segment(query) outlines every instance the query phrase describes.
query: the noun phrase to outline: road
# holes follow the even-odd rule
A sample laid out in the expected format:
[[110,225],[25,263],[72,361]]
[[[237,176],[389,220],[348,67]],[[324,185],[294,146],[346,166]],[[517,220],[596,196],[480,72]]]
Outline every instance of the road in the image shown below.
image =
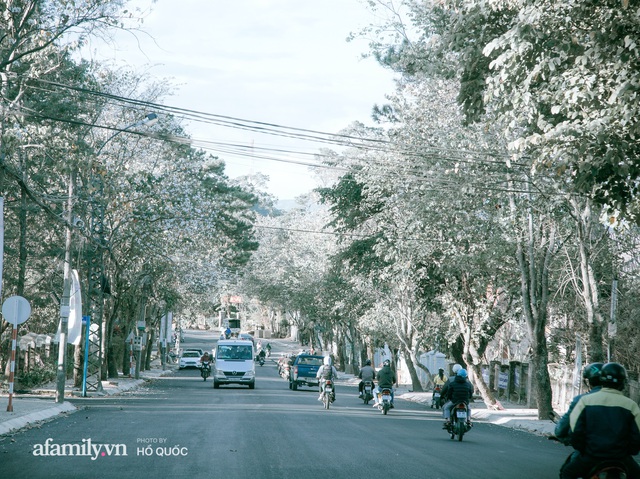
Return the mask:
[[[0,439],[0,476],[4,478],[180,478],[212,479],[217,478],[318,478],[345,479],[386,477],[395,478],[472,479],[505,478],[533,479],[555,477],[569,450],[536,435],[478,422],[462,442],[452,441],[442,429],[440,414],[421,405],[400,400],[387,417],[359,401],[355,386],[338,385],[337,400],[329,411],[323,409],[314,390],[304,388],[293,392],[279,376],[274,362],[269,361],[262,367],[257,366],[256,390],[241,386],[224,386],[214,391],[211,380],[202,381],[197,370],[182,370],[157,380],[138,390],[115,397],[72,399],[80,411]],[[184,346],[211,349],[215,338],[199,333],[188,336]],[[272,340],[276,357],[280,344]]]

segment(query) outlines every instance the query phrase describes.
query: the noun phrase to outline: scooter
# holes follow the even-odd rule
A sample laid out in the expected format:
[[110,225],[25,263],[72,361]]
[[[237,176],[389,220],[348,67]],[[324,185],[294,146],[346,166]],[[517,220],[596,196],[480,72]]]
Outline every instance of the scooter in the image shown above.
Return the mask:
[[464,434],[471,429],[471,424],[469,420],[467,405],[463,402],[454,405],[451,411],[451,418],[447,430],[450,435],[452,440],[458,437],[458,441],[462,441]]
[[324,385],[322,396],[322,401],[324,408],[328,410],[330,408],[330,404],[335,400],[333,389],[333,383],[330,379],[326,379]]
[[391,395],[391,388],[382,388],[378,396],[378,405],[377,403],[378,408],[382,413],[383,415],[387,415],[388,411],[392,408]]
[[370,381],[365,381],[363,385],[363,400],[365,405],[368,405],[370,400],[373,399],[373,383]]
[[432,395],[431,409],[432,408],[440,409],[440,405],[441,391],[442,387],[438,385],[439,386],[435,386]]
[[[604,460],[595,465],[584,479],[627,479],[628,473],[625,464],[620,461],[612,460]],[[547,439],[559,442],[567,446],[571,446],[570,441],[564,438],[559,438],[554,435],[550,435]],[[560,419],[560,415],[553,411],[548,415],[552,422],[557,423]],[[567,459],[567,462],[571,456],[571,453]]]
[[200,369],[201,375],[201,376],[205,382],[207,378],[208,378],[211,372],[211,370],[210,361],[203,361]]

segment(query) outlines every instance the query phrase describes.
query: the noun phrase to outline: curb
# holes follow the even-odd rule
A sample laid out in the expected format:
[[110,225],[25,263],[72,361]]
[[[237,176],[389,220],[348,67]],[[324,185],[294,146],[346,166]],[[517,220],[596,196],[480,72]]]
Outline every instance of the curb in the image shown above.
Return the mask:
[[31,424],[46,420],[56,416],[60,414],[76,412],[77,408],[70,403],[66,402],[56,406],[11,419],[0,424],[0,436],[23,428]]

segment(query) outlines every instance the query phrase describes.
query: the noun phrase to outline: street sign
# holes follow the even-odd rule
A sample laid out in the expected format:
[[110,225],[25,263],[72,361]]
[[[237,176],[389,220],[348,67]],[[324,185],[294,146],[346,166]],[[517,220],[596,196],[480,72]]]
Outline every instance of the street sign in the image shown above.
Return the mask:
[[5,320],[15,326],[24,323],[29,317],[31,313],[31,308],[29,302],[24,297],[18,296],[12,296],[5,300],[2,306],[2,314]]
[[142,337],[140,336],[136,337],[134,337],[133,346],[133,350],[136,351],[140,351],[142,348]]

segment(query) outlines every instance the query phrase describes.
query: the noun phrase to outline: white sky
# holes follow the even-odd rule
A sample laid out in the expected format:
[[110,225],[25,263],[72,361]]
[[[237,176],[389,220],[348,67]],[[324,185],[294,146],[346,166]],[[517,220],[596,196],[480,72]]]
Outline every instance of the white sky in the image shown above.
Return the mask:
[[[384,95],[393,92],[392,74],[378,65],[373,59],[360,59],[368,50],[365,39],[347,43],[347,36],[374,22],[374,17],[359,0],[159,0],[152,6],[150,0],[136,0],[129,5],[152,9],[142,28],[151,36],[125,34],[117,38],[117,47],[101,47],[95,56],[99,59],[114,60],[116,64],[127,63],[141,70],[151,66],[150,73],[155,78],[168,78],[178,85],[178,93],[164,102],[170,106],[257,121],[326,132],[337,132],[356,120],[369,124],[372,105],[386,102]],[[308,167],[268,160],[225,156],[220,152],[219,157],[224,160],[230,177],[261,172],[269,176],[268,191],[281,199],[291,199],[317,186]],[[232,129],[194,123],[186,128],[194,139],[227,142],[264,147],[315,152],[324,145],[307,143]],[[309,162],[310,158],[304,156],[296,159]]]

